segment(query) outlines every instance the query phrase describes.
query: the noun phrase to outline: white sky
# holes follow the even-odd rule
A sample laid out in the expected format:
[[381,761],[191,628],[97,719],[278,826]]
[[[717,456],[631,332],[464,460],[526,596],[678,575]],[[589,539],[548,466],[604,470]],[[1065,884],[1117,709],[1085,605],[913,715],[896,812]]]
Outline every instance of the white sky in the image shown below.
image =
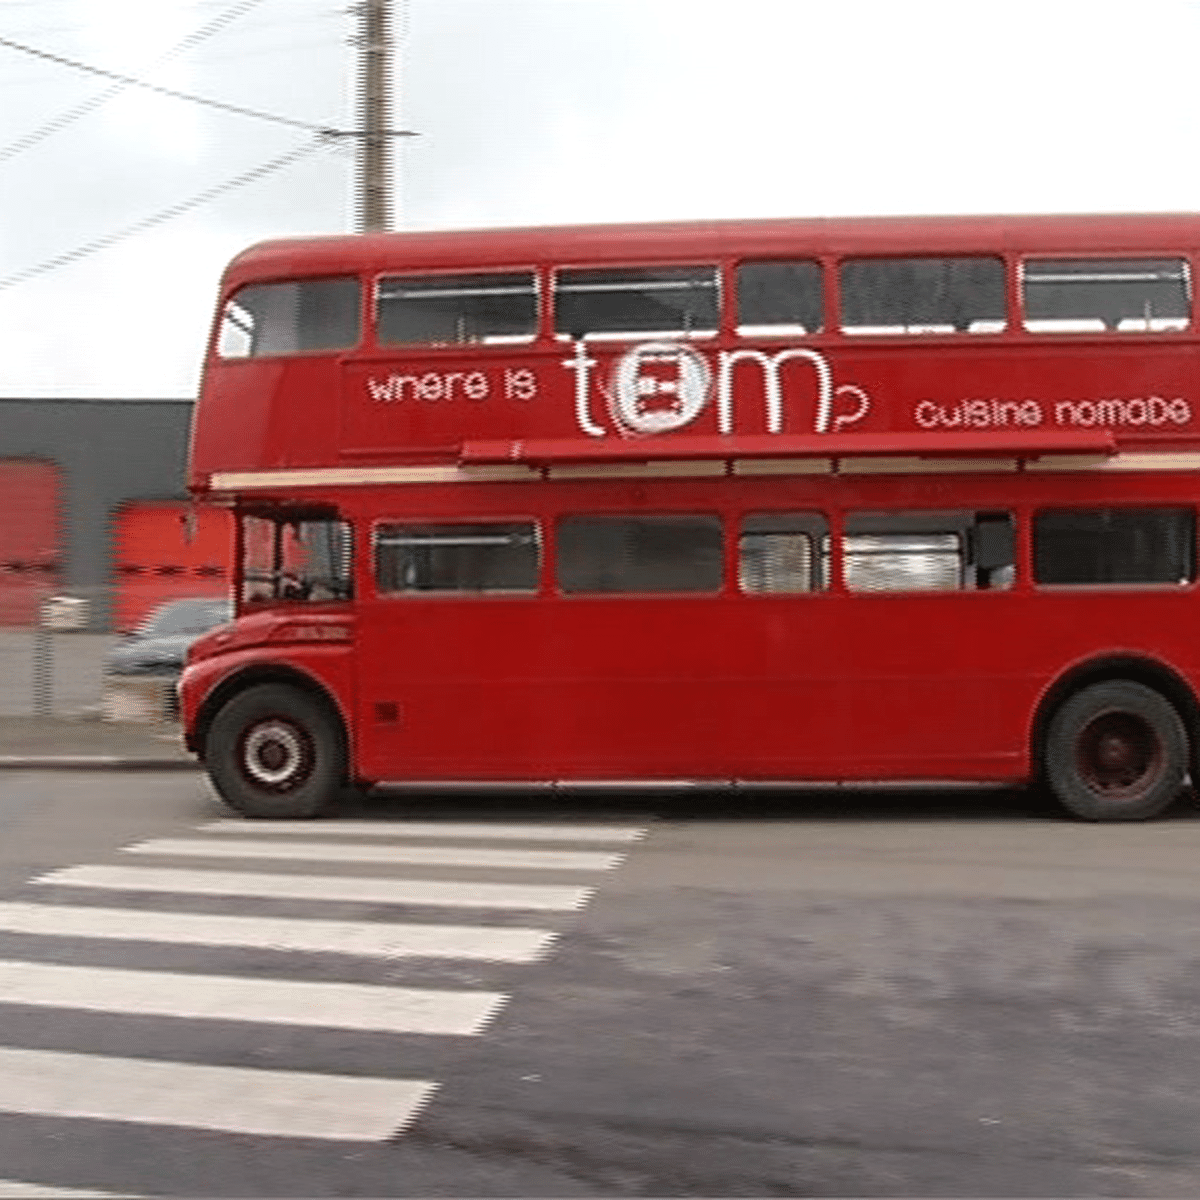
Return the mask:
[[[396,124],[421,132],[398,152],[398,225],[415,228],[772,215],[1189,210],[1200,208],[1194,61],[1200,42],[1199,0],[393,0],[399,39]],[[353,159],[329,150],[90,258],[0,291],[0,396],[193,396],[218,274],[226,260],[250,242],[283,234],[346,231],[352,224]],[[0,280],[120,230],[298,146],[306,134],[131,90],[34,147],[0,162]],[[232,7],[235,0],[0,0],[0,37],[178,89],[327,126],[352,125],[354,61],[348,0],[267,0],[183,57],[153,65],[175,43]],[[0,47],[0,150],[108,86],[107,82]]]

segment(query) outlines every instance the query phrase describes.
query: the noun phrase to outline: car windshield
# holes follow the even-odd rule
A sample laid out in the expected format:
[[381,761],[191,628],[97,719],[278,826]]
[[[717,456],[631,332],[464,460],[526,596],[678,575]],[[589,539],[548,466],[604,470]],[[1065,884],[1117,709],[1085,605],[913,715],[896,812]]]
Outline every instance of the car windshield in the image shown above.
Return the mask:
[[196,599],[172,602],[155,611],[137,630],[138,634],[145,637],[161,637],[203,632],[232,619],[232,607],[230,601],[219,599]]

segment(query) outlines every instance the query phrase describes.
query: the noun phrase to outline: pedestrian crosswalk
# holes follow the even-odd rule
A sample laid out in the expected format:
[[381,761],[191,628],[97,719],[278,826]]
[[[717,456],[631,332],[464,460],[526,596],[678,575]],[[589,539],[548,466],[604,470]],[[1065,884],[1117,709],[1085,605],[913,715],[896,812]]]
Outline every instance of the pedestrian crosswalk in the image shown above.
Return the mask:
[[[561,933],[552,924],[589,903],[601,875],[617,868],[647,828],[632,824],[385,820],[253,823],[221,820],[202,823],[185,836],[148,838],[122,847],[112,863],[82,863],[44,872],[20,896],[0,903],[0,1113],[65,1121],[98,1120],[260,1137],[375,1143],[402,1133],[438,1089],[436,1077],[407,1077],[401,1056],[368,1073],[239,1064],[235,1048],[222,1055],[220,1029],[281,1027],[320,1035],[396,1037],[399,1055],[412,1039],[470,1039],[486,1034],[510,998],[514,970],[546,959]],[[23,1009],[45,1012],[47,1021],[77,1013],[93,1021],[159,1020],[182,1039],[200,1022],[211,1058],[150,1056],[99,1035],[94,1046],[43,1038],[39,1046],[5,1045],[3,1015]],[[0,1194],[82,1195],[73,1189],[0,1180]],[[466,987],[430,979],[457,963],[474,965]],[[490,988],[479,972],[502,972]]]

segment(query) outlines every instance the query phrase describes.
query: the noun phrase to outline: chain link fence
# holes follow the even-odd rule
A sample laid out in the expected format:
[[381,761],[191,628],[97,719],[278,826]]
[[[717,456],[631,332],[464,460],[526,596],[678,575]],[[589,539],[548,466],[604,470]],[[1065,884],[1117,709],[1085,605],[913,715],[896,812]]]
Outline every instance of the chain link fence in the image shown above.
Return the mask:
[[25,602],[22,623],[0,625],[0,717],[31,717],[149,721],[173,719],[173,678],[162,675],[113,675],[106,670],[108,656],[124,639],[120,632],[94,632],[93,614],[113,612],[113,587],[75,588],[69,596],[41,589],[34,602]]

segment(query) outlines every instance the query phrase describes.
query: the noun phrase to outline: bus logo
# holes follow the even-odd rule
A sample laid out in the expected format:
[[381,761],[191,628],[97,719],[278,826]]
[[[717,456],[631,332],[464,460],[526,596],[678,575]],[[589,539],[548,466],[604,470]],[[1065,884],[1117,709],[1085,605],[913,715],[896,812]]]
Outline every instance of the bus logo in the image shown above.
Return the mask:
[[[733,434],[738,418],[735,380],[753,372],[758,377],[767,433],[780,435],[785,429],[795,386],[793,374],[784,370],[789,362],[808,366],[816,389],[811,428],[817,433],[837,432],[864,419],[872,409],[870,395],[855,384],[835,385],[828,360],[816,349],[789,347],[771,354],[751,348],[717,352],[715,370],[706,355],[692,346],[666,341],[645,343],[631,348],[614,359],[606,383],[598,383],[614,427],[624,436],[667,433],[690,425],[715,400],[718,433]],[[593,418],[592,372],[601,363],[589,355],[585,341],[574,342],[575,355],[561,364],[575,373],[575,417],[581,432],[593,437],[605,437],[608,431]]]
[[690,424],[708,404],[712,394],[712,374],[705,357],[689,347],[665,342],[652,342],[634,348],[617,359],[612,372],[609,391],[609,409],[614,422],[622,432],[646,434],[667,432]]

